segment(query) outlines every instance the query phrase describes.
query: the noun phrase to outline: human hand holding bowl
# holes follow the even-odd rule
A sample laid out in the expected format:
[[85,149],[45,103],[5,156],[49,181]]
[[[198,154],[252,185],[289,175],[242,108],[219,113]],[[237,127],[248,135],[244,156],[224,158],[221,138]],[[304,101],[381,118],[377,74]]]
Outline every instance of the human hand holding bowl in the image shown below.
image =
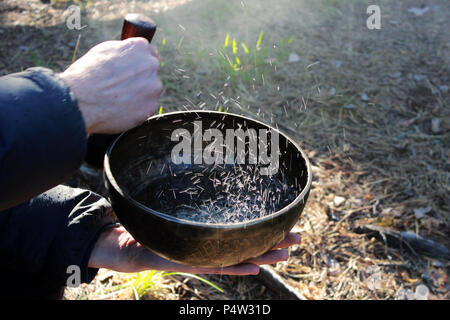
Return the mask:
[[239,264],[222,268],[218,267],[193,267],[169,261],[155,254],[137,242],[122,226],[104,231],[100,236],[93,249],[89,262],[89,267],[94,268],[106,268],[114,271],[131,273],[147,270],[162,270],[170,272],[182,272],[198,274],[246,275],[255,275],[259,273],[259,266],[265,264],[273,264],[278,262],[287,260],[289,256],[287,249],[290,246],[300,243],[300,237],[294,233],[289,233],[284,240],[279,243],[268,252],[258,257],[247,260]]

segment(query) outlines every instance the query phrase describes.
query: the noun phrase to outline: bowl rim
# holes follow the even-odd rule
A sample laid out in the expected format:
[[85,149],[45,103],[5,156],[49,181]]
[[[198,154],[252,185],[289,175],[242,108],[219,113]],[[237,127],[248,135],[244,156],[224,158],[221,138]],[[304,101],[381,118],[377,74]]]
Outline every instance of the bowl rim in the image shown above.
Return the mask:
[[[311,189],[312,181],[312,172],[310,162],[302,148],[290,137],[279,130],[261,121],[257,120],[241,115],[233,113],[205,110],[187,110],[171,112],[155,115],[149,118],[141,125],[121,133],[113,142],[109,147],[104,158],[104,172],[109,182],[115,190],[122,197],[131,204],[145,212],[156,216],[162,219],[177,223],[200,227],[206,227],[216,229],[237,229],[261,223],[275,218],[285,213],[302,201]],[[305,162],[307,171],[307,182],[305,186],[298,196],[286,206],[268,215],[247,221],[227,224],[225,223],[209,223],[193,221],[176,217],[170,215],[150,208],[134,199],[123,190],[118,184],[112,173],[110,166],[110,156],[116,144],[122,136],[130,131],[135,130],[146,123],[163,117],[188,113],[196,114],[195,113],[228,115],[240,118],[247,121],[252,121],[267,127],[269,129],[275,131],[286,139],[296,147],[301,154]]]

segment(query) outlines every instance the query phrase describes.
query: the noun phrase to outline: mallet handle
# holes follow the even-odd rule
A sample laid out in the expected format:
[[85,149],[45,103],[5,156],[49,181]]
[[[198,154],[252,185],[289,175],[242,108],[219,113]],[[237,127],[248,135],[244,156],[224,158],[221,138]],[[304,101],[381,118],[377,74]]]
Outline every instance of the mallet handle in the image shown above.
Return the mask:
[[122,30],[121,40],[123,40],[132,37],[142,37],[146,39],[151,43],[157,27],[154,21],[148,17],[142,14],[130,13],[125,16],[123,25]]

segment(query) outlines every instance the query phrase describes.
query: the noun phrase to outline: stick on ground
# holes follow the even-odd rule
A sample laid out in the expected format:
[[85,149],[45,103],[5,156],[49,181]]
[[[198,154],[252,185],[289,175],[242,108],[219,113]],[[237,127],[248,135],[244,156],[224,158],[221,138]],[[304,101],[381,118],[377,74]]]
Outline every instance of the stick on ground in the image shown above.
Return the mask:
[[272,267],[268,266],[260,266],[260,273],[255,277],[260,281],[267,287],[276,293],[280,295],[280,299],[287,300],[308,300],[304,296],[299,293],[296,289],[291,286],[279,275],[277,273]]
[[372,236],[381,241],[386,241],[387,245],[395,247],[404,247],[406,248],[415,254],[422,254],[434,258],[446,260],[450,260],[450,250],[443,245],[435,241],[410,232],[401,232],[393,229],[368,224],[366,225],[358,226],[355,230],[356,233]]

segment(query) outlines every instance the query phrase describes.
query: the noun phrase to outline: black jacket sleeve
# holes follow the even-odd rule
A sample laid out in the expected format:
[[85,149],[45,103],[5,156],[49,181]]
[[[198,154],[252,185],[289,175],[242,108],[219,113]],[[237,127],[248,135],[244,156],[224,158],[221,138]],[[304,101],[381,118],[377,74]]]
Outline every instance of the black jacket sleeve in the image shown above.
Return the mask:
[[105,199],[91,191],[60,186],[54,187],[70,178],[81,164],[85,156],[87,143],[84,120],[75,99],[72,95],[68,86],[49,69],[41,68],[32,68],[23,72],[0,77],[0,272],[7,275],[1,286],[5,289],[1,292],[18,296],[49,297],[66,284],[68,266],[77,266],[81,272],[80,282],[90,282],[98,271],[87,267],[93,246],[102,230],[115,225],[116,218],[109,204]]
[[49,69],[41,68],[30,68],[24,72],[7,75],[0,78],[0,211],[21,203],[47,190],[68,179],[81,164],[86,152],[87,141],[84,120],[74,97],[71,93],[69,87]]
[[61,287],[66,286],[68,278],[73,274],[68,268],[72,266],[79,270],[79,283],[90,282],[96,275],[97,269],[89,268],[88,263],[93,246],[101,232],[110,227],[114,227],[117,220],[108,202],[100,196],[90,191],[60,185],[26,202],[12,208],[0,212],[0,254],[2,261],[0,272],[8,276],[2,282],[3,292],[11,297],[47,297],[46,291],[54,291]]

